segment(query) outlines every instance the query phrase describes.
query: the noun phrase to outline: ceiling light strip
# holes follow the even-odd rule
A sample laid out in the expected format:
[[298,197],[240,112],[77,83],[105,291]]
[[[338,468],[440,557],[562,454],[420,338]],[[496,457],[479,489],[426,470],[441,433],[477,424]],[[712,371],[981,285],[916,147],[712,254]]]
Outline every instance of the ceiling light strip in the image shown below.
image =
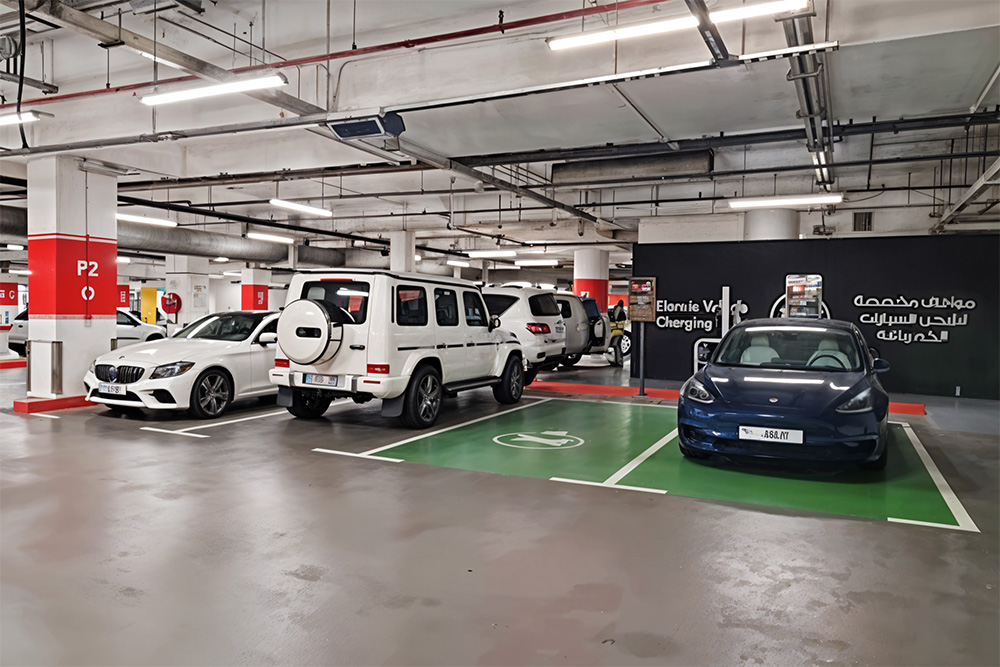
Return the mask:
[[330,218],[334,215],[332,211],[325,209],[305,205],[290,201],[273,198],[268,201],[273,206],[295,211],[321,217]]
[[169,220],[129,214],[123,213],[116,213],[116,219],[119,221],[132,222],[157,226],[168,227],[176,227],[179,223]]
[[281,243],[286,244],[294,244],[295,239],[290,237],[256,232],[247,232],[247,238],[256,240]]
[[730,208],[736,210],[741,210],[759,208],[788,208],[802,206],[814,206],[840,204],[843,200],[843,193],[825,193],[823,194],[776,196],[753,198],[743,198],[727,200]]
[[141,97],[140,101],[146,105],[156,105],[187,101],[228,94],[280,87],[287,84],[287,78],[279,73],[272,73],[266,75],[243,79],[196,88],[175,91]]

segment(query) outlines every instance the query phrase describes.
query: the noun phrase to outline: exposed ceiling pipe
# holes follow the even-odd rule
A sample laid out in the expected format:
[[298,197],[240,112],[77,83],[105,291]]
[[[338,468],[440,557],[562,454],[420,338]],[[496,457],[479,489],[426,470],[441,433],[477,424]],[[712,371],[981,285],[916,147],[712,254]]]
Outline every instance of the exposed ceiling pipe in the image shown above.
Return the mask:
[[[543,25],[595,15],[620,12],[624,10],[663,3],[668,0],[622,0],[569,11],[561,12],[515,21],[492,24],[475,28],[432,35],[420,38],[411,39],[299,58],[240,68],[232,69],[231,74],[242,74],[258,70],[291,67],[323,63],[334,60],[423,46],[473,37],[506,32],[523,28]],[[153,80],[119,87],[96,89],[48,97],[30,99],[22,102],[22,106],[44,104],[98,95],[137,90],[154,86]],[[158,85],[197,80],[198,75],[159,80]],[[17,0],[0,0],[2,4],[16,9]],[[1,109],[12,105],[0,105]]]
[[[254,240],[237,236],[179,227],[169,228],[130,222],[118,221],[117,246],[124,249],[208,257],[227,257],[234,260],[262,262],[281,262],[286,260],[288,255],[288,245]],[[0,235],[25,243],[27,238],[27,213],[25,209],[4,206],[0,206]],[[337,249],[305,246],[298,246],[298,259],[300,263],[318,266],[344,266],[344,253]]]

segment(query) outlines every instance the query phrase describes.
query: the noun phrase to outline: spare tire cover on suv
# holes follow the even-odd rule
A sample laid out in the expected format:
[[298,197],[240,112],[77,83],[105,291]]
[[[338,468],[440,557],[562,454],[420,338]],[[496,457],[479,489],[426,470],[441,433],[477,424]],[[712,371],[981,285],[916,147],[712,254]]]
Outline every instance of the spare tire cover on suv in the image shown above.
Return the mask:
[[323,363],[333,358],[340,349],[343,338],[343,323],[352,321],[351,315],[331,302],[320,300],[300,299],[286,306],[279,317],[277,329],[278,344],[282,352],[291,360],[299,364],[314,364]]

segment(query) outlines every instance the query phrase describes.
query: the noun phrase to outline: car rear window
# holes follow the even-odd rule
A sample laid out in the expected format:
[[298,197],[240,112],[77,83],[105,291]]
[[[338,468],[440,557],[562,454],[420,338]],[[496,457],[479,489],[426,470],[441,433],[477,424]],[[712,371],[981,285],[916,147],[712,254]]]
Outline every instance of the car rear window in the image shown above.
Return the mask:
[[366,321],[370,286],[367,282],[347,280],[322,280],[305,283],[302,293],[302,298],[319,301],[325,301],[342,310],[349,315],[350,319],[345,318],[344,324],[360,324]]
[[558,304],[552,294],[543,294],[534,296],[528,298],[531,313],[535,316],[560,316],[561,312]]
[[500,316],[508,310],[518,299],[514,296],[498,294],[484,294],[483,296],[490,314]]

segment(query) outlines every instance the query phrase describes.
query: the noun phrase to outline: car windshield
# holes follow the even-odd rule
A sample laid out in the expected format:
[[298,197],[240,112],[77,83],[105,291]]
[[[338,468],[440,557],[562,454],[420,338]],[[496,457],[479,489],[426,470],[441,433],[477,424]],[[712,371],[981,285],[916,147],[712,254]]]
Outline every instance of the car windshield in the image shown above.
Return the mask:
[[173,338],[207,339],[211,340],[234,341],[241,341],[247,339],[253,332],[263,319],[271,314],[266,312],[245,313],[241,312],[223,313],[210,315],[198,320],[177,332]]
[[857,341],[848,332],[831,328],[784,325],[768,326],[748,326],[732,330],[720,346],[713,363],[726,366],[766,367],[806,370],[839,371],[858,371],[863,369],[862,358]]

